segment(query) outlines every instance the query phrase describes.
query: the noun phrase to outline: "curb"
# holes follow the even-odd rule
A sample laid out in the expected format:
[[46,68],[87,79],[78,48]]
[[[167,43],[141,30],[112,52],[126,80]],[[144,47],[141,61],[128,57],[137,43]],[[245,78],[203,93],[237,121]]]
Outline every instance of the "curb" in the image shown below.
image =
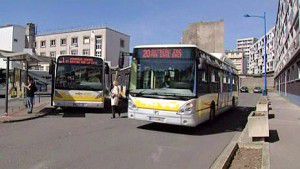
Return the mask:
[[270,169],[270,153],[269,142],[251,142],[248,137],[248,122],[245,127],[241,133],[237,133],[230,142],[225,148],[222,152],[217,158],[211,166],[210,169],[228,169],[238,148],[243,148],[241,147],[248,148],[257,148],[262,149],[262,160],[261,169]]
[[40,112],[31,116],[27,116],[22,118],[22,117],[15,119],[9,119],[2,121],[0,121],[0,123],[11,123],[25,121],[35,119],[41,117],[43,117],[49,114],[50,112],[51,114],[51,111],[47,111],[43,113],[40,113],[43,109],[47,107],[47,104],[43,105],[45,106],[39,106],[42,108],[39,108],[37,112]]
[[211,166],[210,169],[225,169],[229,167],[231,160],[234,156],[238,148],[238,142],[240,138],[241,134],[242,133],[237,133],[232,139],[230,142],[225,148],[222,152],[217,158]]

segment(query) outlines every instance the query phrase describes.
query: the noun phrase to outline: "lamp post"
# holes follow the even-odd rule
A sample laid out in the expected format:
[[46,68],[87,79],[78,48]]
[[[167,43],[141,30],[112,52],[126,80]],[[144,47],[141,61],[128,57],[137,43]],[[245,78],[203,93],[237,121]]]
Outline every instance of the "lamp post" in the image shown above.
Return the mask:
[[264,20],[264,85],[263,96],[267,96],[267,74],[266,69],[267,71],[266,67],[267,57],[266,47],[267,43],[266,28],[266,13],[265,11],[263,16],[251,15],[247,15],[249,14],[244,15],[244,17],[254,17],[259,18]]

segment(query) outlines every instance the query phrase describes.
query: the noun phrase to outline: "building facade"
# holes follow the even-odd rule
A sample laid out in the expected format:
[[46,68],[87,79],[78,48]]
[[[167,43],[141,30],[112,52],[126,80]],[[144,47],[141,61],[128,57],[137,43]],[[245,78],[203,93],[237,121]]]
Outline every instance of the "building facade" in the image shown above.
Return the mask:
[[[255,44],[250,47],[250,56],[248,61],[249,65],[248,74],[257,75],[262,74],[265,72],[264,69],[264,57],[265,53],[264,48],[264,36],[254,43]],[[266,35],[267,41],[266,49],[267,55],[266,69],[267,73],[271,73],[274,72],[274,68],[273,70],[274,65],[273,60],[274,62],[274,48],[273,44],[275,28],[274,26]]]
[[[106,61],[113,67],[117,67],[119,62],[119,57],[121,52],[129,52],[130,37],[125,34],[106,27],[105,28],[101,28],[81,30],[62,32],[40,35],[36,36],[36,51],[38,55],[53,57],[57,57],[60,55],[75,55],[94,56],[103,58]],[[129,58],[124,57],[124,66],[129,66]],[[44,70],[49,70],[49,64],[45,64],[40,68]]]
[[188,29],[184,31],[182,41],[183,44],[193,44],[197,46],[201,49],[209,53],[223,53],[225,52],[224,47],[224,21],[221,21],[217,22],[204,22],[194,23],[189,26]]
[[230,59],[232,61],[236,68],[238,72],[238,74],[240,74],[241,75],[246,73],[245,67],[246,67],[244,52],[240,51],[226,51],[225,53],[226,57]]
[[284,0],[279,0],[275,29],[274,50],[275,55],[274,64],[274,69],[275,87],[278,93],[286,98],[300,106],[300,47],[299,43],[300,39],[299,32],[299,5],[300,5],[298,0],[292,0],[288,1]]
[[250,38],[237,39],[237,51],[244,52],[244,61],[246,65],[245,66],[245,70],[246,72],[244,73],[248,73],[249,68],[250,64],[249,66],[250,51],[250,47],[254,45],[254,44],[257,40],[257,38],[252,37]]
[[[15,25],[11,25],[1,26],[0,29],[0,50],[8,52],[25,52],[32,53],[34,50],[33,45],[34,47],[35,33],[35,25],[31,23],[29,23],[25,26]],[[18,68],[22,69],[23,67],[20,62],[14,61],[16,62],[10,62],[10,69]],[[2,69],[6,69],[6,61],[3,60],[5,59],[0,58],[0,68]]]

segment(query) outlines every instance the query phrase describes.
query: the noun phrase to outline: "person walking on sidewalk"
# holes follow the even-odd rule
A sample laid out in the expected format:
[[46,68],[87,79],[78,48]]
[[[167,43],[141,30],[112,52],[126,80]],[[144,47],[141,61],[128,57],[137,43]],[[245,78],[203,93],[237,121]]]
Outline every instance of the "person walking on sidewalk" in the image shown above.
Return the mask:
[[27,96],[26,100],[27,98],[26,102],[28,110],[28,114],[32,113],[33,108],[34,94],[35,93],[37,89],[33,80],[32,77],[29,76],[28,79],[28,84],[29,85],[25,86],[26,90],[26,96]]
[[120,93],[120,89],[118,85],[119,85],[118,82],[119,81],[114,81],[113,84],[113,86],[111,90],[111,102],[112,114],[112,118],[115,118],[116,111],[118,114],[120,118],[120,110],[119,112],[118,108]]

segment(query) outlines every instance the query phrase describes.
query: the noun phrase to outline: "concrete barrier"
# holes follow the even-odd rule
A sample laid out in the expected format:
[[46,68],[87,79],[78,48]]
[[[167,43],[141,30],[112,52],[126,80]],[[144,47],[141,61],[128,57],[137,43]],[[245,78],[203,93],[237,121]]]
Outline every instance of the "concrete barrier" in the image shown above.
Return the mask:
[[264,96],[260,98],[256,105],[256,111],[260,112],[264,111],[269,112],[269,101],[267,97],[268,96]]
[[268,112],[269,111],[269,107],[268,103],[260,103],[256,104],[256,111],[259,112]]
[[253,111],[248,117],[248,133],[249,137],[256,138],[262,138],[269,137],[269,128],[268,117],[268,113],[265,111],[257,112],[259,111]]

